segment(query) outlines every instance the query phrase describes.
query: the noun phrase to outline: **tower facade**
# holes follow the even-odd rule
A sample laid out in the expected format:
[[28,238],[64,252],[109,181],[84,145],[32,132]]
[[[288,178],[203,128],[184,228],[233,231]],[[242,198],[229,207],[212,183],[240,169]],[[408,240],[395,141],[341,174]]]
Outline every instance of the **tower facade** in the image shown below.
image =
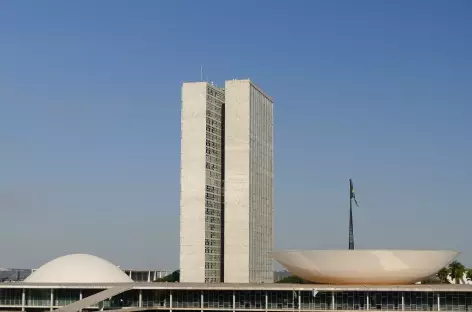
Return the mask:
[[181,282],[203,282],[212,283],[225,282],[244,283],[273,282],[272,258],[270,254],[273,244],[273,100],[249,80],[233,80],[226,82],[224,90],[205,82],[185,83],[182,88],[181,139],[181,157],[180,278]]
[[182,88],[181,131],[181,182],[180,205],[180,276],[181,282],[198,282],[217,283],[223,281],[223,255],[224,245],[223,241],[224,187],[224,91],[206,82],[198,82],[196,83],[185,83]]
[[271,253],[273,246],[273,104],[271,98],[249,80],[234,80],[225,82],[226,111],[225,132],[225,243],[224,267],[225,281],[237,283],[266,283],[273,282],[273,271]]

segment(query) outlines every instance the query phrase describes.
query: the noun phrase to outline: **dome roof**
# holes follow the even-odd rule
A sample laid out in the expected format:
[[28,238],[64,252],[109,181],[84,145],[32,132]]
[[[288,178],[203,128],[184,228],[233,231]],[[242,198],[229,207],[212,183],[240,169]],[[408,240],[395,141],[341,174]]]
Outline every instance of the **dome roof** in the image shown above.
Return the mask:
[[35,271],[25,279],[25,282],[32,283],[131,283],[134,281],[126,275],[123,271],[113,264],[101,258],[95,256],[84,254],[72,254],[57,258],[45,264]]

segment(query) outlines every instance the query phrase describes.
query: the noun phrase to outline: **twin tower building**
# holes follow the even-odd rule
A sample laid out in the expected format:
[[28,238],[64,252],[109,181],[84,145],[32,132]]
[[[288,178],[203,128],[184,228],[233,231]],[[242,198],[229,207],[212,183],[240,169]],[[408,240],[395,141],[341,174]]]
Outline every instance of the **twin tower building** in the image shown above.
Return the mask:
[[273,103],[271,98],[249,80],[231,80],[225,82],[225,88],[219,88],[212,84],[205,82],[183,83],[182,90],[181,132],[181,183],[180,206],[180,282],[211,283],[273,283],[273,267],[270,253],[273,247],[274,214],[273,183]]

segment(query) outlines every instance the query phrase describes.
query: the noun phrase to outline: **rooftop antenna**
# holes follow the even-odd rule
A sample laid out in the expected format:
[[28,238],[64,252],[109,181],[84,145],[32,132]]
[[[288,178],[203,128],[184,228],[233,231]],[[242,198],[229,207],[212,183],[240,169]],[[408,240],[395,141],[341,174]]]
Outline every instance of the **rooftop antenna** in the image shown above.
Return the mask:
[[203,67],[201,64],[201,66],[200,70],[201,68],[200,72],[201,76],[200,74],[201,78],[200,76],[200,81],[203,81]]

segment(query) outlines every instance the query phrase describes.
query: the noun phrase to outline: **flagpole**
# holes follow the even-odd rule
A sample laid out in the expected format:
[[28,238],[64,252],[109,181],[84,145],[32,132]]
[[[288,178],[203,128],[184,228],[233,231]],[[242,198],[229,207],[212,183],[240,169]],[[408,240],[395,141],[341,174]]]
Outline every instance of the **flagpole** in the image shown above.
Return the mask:
[[351,178],[349,181],[350,183],[350,188],[349,192],[350,200],[350,209],[349,228],[349,250],[354,250],[354,237],[353,222],[352,203],[352,199],[353,195],[352,190],[353,192],[353,186]]
[[350,201],[350,213],[349,230],[349,250],[354,250],[354,240],[353,225],[353,221],[352,204],[352,198]]

